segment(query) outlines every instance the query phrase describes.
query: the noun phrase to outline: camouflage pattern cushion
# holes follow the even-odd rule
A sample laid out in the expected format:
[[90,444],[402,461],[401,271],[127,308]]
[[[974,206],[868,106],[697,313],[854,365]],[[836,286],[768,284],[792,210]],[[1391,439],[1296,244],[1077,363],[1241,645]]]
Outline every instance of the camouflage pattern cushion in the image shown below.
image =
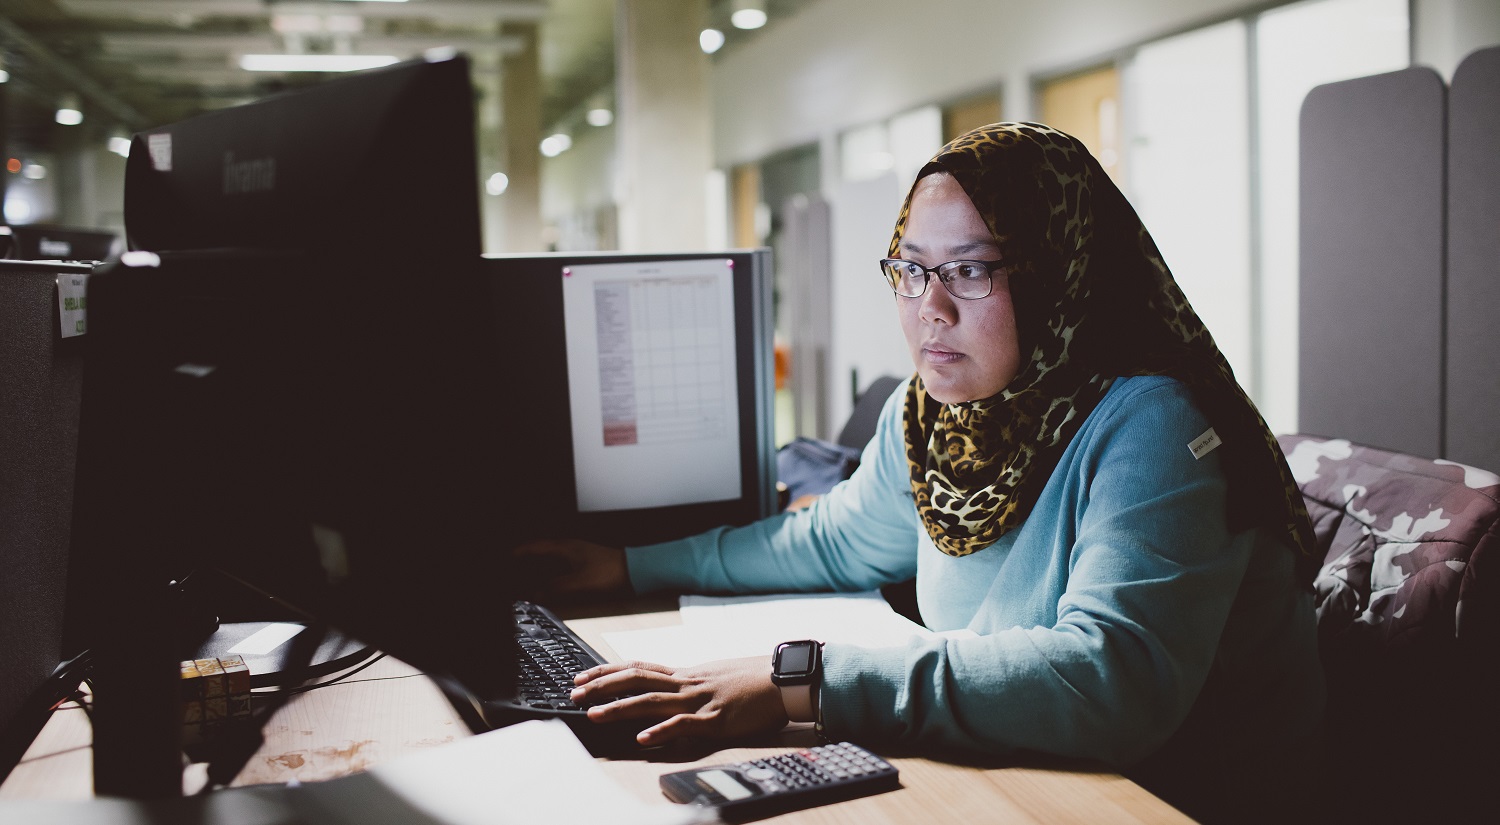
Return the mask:
[[1495,606],[1492,594],[1485,600],[1485,564],[1492,565],[1500,512],[1500,475],[1448,461],[1419,458],[1335,440],[1293,434],[1279,439],[1312,518],[1324,563],[1315,583],[1319,632],[1326,656],[1331,646],[1369,651],[1380,648],[1436,645],[1445,647],[1472,634],[1487,633]]
[[1500,476],[1452,462],[1402,455],[1338,440],[1295,435],[1278,438],[1311,515],[1324,564],[1314,583],[1320,650],[1327,691],[1324,732],[1326,752],[1317,781],[1322,789],[1305,819],[1321,823],[1397,823],[1477,821],[1467,812],[1496,809],[1497,744],[1500,740],[1500,609],[1497,534],[1500,530]]

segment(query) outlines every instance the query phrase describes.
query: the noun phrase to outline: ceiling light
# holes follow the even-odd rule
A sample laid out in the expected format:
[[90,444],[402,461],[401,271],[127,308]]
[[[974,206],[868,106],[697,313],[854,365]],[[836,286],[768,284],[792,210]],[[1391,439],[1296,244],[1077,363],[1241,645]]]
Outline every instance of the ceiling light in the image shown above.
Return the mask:
[[398,57],[386,55],[302,54],[246,54],[240,58],[240,68],[249,71],[282,72],[345,72],[382,67],[399,62]]
[[714,28],[707,28],[700,33],[699,40],[701,50],[708,54],[712,54],[719,50],[724,44],[725,40],[725,36],[723,32]]
[[767,21],[764,0],[734,0],[731,22],[736,28],[745,29],[756,29],[765,25]]
[[73,94],[65,94],[61,99],[55,114],[55,119],[57,123],[65,125],[80,125],[84,118],[80,108],[80,104],[77,96]]
[[131,139],[123,134],[117,133],[108,139],[108,150],[122,157],[128,158],[131,150]]
[[509,180],[506,174],[497,172],[491,175],[486,181],[485,187],[488,194],[492,196],[497,196],[505,192],[509,184]]
[[610,125],[613,121],[613,114],[611,110],[607,108],[600,107],[590,109],[586,114],[586,120],[591,126],[602,127]]
[[7,83],[10,78],[8,71],[0,68],[0,84]]
[[40,180],[45,178],[47,173],[46,168],[38,164],[32,163],[23,166],[21,174],[26,178],[32,180]]
[[541,153],[547,157],[555,157],[568,150],[572,144],[571,137],[564,133],[556,133],[542,140],[540,146]]

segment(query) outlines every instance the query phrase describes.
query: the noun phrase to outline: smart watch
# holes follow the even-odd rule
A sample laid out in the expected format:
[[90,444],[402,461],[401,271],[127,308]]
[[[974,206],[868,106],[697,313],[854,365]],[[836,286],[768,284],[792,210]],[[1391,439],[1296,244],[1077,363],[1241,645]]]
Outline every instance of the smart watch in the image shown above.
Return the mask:
[[773,657],[772,682],[780,688],[785,710],[789,720],[795,722],[813,722],[817,720],[817,710],[814,698],[821,679],[821,660],[822,642],[808,639],[780,643],[776,648]]

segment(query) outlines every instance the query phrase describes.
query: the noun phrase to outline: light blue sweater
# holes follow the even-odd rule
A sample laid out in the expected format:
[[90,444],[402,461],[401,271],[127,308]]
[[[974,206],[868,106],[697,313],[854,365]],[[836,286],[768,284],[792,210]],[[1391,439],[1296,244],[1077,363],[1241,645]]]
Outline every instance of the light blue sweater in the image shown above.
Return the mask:
[[[934,630],[969,627],[979,638],[914,640],[903,647],[873,649],[832,643],[825,647],[820,709],[828,736],[992,753],[1035,750],[1129,766],[1160,750],[1177,750],[1177,760],[1222,762],[1226,771],[1243,755],[1294,752],[1314,735],[1321,712],[1323,687],[1316,654],[1312,597],[1294,584],[1292,554],[1264,530],[1231,534],[1226,527],[1226,484],[1217,450],[1196,460],[1186,446],[1209,428],[1184,386],[1169,377],[1119,379],[1077,432],[1026,521],[990,547],[965,557],[950,557],[936,550],[915,513],[902,437],[904,385],[892,394],[856,473],[806,511],[782,514],[739,529],[719,529],[685,540],[627,550],[630,578],[636,591],[755,592],[870,589],[916,576],[921,617]],[[1177,732],[1181,747],[1162,748]]]

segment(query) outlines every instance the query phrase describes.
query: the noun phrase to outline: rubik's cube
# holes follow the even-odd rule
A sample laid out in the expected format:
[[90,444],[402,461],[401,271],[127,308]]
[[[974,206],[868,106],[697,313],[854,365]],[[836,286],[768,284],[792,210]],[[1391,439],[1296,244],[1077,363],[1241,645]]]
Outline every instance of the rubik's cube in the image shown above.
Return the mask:
[[216,738],[230,725],[248,721],[251,715],[250,671],[240,655],[185,661],[180,664],[183,707],[184,743],[189,745],[202,744]]

